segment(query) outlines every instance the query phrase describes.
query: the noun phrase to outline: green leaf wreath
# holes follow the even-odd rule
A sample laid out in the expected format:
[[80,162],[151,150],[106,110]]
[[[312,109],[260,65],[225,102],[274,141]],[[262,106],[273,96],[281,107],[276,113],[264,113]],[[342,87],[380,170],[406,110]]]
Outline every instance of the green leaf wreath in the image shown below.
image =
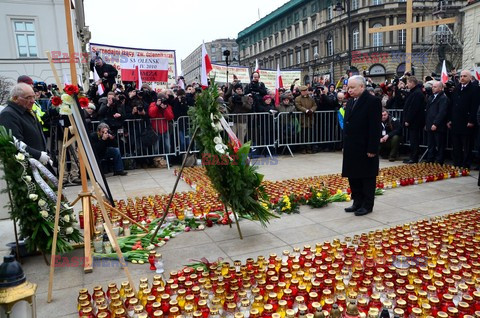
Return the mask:
[[325,185],[324,187],[323,185],[322,190],[318,190],[312,187],[310,189],[311,193],[311,197],[307,200],[307,204],[311,206],[313,208],[320,208],[325,206],[329,203],[328,198],[329,200],[330,194],[328,189]]
[[299,213],[299,208],[300,206],[299,201],[293,192],[292,194],[288,195],[283,195],[282,197],[277,204],[275,204],[274,208],[277,213],[280,214],[287,213],[285,214]]
[[[13,137],[11,131],[7,131],[4,126],[0,126],[0,160],[3,165],[4,175],[3,179],[7,182],[8,189],[2,189],[3,194],[10,190],[12,202],[4,206],[9,210],[11,218],[18,222],[20,230],[20,237],[26,240],[26,247],[29,252],[39,251],[43,253],[50,253],[52,244],[56,202],[49,198],[39,185],[35,181],[28,159],[28,154],[19,152],[15,146]],[[63,198],[61,207],[59,223],[59,232],[56,249],[59,254],[64,253],[72,249],[70,242],[80,242],[82,239],[81,233],[74,225],[76,218],[73,213],[73,209],[69,207],[67,201]],[[48,179],[44,180],[50,189],[56,193],[56,189]]]
[[198,145],[202,158],[212,159],[205,165],[207,175],[210,179],[213,186],[219,194],[219,199],[228,206],[240,217],[258,221],[265,227],[270,218],[278,217],[269,211],[261,202],[267,200],[267,196],[262,185],[263,175],[256,172],[257,167],[251,165],[248,156],[250,149],[250,144],[246,143],[240,147],[228,141],[228,137],[223,132],[221,121],[223,117],[219,110],[217,100],[219,96],[217,85],[213,84],[199,94],[194,107],[190,109],[189,114],[193,121],[193,129],[198,128],[197,138]]

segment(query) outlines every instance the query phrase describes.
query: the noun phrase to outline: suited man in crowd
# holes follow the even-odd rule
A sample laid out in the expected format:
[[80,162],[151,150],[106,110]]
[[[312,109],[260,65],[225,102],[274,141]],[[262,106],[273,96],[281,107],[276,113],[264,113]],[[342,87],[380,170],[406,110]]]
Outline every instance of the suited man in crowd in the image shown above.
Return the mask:
[[459,167],[470,168],[472,160],[472,149],[473,149],[478,107],[480,102],[480,90],[478,86],[473,84],[471,80],[472,76],[468,70],[461,71],[460,80],[451,97],[450,119],[446,126],[451,129],[452,135],[453,157],[454,165]]
[[423,93],[422,86],[414,76],[410,76],[407,80],[407,86],[410,90],[405,102],[403,120],[404,118],[404,125],[408,130],[410,141],[410,157],[403,162],[405,163],[411,164],[418,163],[420,147],[419,148],[425,122],[425,97]]
[[370,95],[366,89],[366,82],[363,76],[356,75],[349,78],[348,83],[348,93],[352,97],[347,104],[344,121],[344,139],[342,176],[348,178],[353,201],[353,205],[345,209],[346,212],[354,212],[356,216],[363,216],[373,211],[376,182],[376,178],[379,168],[379,156],[378,156],[381,133],[382,108],[380,99]]
[[0,125],[11,131],[13,136],[18,140],[22,142],[21,147],[29,153],[34,158],[40,161],[42,164],[47,165],[51,160],[47,153],[46,141],[43,133],[42,126],[32,109],[35,103],[35,94],[31,85],[24,83],[18,83],[13,88],[10,95],[11,96],[7,103],[7,107],[0,113]]
[[442,164],[444,163],[444,155],[446,135],[446,126],[448,106],[448,99],[444,92],[444,87],[442,82],[438,81],[434,81],[432,87],[432,95],[429,97],[426,108],[426,120],[425,129],[427,133],[427,143],[428,149],[426,162],[436,162]]
[[105,63],[101,57],[97,56],[90,62],[90,69],[93,73],[94,69],[95,69],[103,84],[106,92],[112,91],[113,86],[116,82],[116,76],[118,75],[118,71],[112,65]]

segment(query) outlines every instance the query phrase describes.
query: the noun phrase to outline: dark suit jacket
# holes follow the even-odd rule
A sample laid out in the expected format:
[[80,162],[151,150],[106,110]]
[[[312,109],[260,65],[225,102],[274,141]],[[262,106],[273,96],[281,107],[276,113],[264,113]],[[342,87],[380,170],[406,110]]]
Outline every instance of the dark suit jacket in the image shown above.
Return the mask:
[[461,84],[458,85],[452,95],[451,104],[450,118],[452,125],[452,132],[458,134],[465,134],[474,133],[474,128],[468,129],[466,124],[471,123],[476,125],[477,121],[476,119],[478,107],[480,102],[480,88],[471,82],[461,91]]
[[426,118],[426,130],[431,132],[431,126],[434,125],[437,127],[437,131],[442,132],[446,131],[447,114],[448,106],[448,99],[444,92],[439,92],[434,101],[434,95],[430,96],[427,103]]
[[407,97],[405,101],[404,110],[403,121],[408,123],[410,128],[423,128],[425,121],[425,103],[426,105],[425,97],[422,91],[422,85],[418,85],[411,90]]
[[10,129],[13,135],[19,140],[24,142],[27,146],[26,151],[34,158],[38,160],[41,155],[41,151],[46,152],[46,142],[43,133],[42,127],[38,120],[31,115],[26,109],[18,105],[12,101],[8,101],[8,105],[0,114],[0,125],[4,126],[7,130]]
[[344,121],[343,162],[342,173],[342,177],[363,178],[373,177],[378,175],[379,163],[378,155],[372,158],[367,157],[367,153],[373,153],[378,154],[382,128],[381,123],[381,117],[382,107],[380,99],[371,95],[365,90],[363,94],[358,99],[353,109],[352,109],[354,102],[352,98],[347,104]]

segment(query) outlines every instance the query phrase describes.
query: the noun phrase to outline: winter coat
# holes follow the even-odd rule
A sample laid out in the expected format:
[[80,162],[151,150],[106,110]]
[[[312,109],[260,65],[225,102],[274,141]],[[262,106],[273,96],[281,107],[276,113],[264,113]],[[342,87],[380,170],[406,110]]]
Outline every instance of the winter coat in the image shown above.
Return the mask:
[[174,120],[174,114],[171,107],[172,106],[168,106],[164,109],[156,105],[156,102],[152,102],[149,107],[148,112],[151,122],[153,130],[160,134],[164,134],[168,131],[169,125],[168,121]]
[[476,121],[477,112],[480,101],[480,91],[479,87],[470,82],[462,91],[461,86],[463,85],[459,84],[452,95],[451,102],[450,118],[452,126],[452,132],[456,134],[469,134],[474,132],[473,128],[467,128],[467,124],[472,122],[476,127],[477,119]]
[[[315,113],[317,106],[314,100],[311,96],[307,95],[303,96],[301,95],[295,98],[295,105],[298,110],[304,113],[306,113],[308,109]],[[306,128],[312,128],[313,126],[314,118],[314,114],[312,113],[307,114],[309,115],[301,116],[301,127]]]
[[[381,135],[382,128],[381,124],[382,110],[381,102],[378,98],[371,95],[366,90],[358,98],[354,107],[353,106],[355,102],[353,98],[348,101],[344,120],[343,157],[342,176],[354,178],[367,178],[377,176],[379,168],[379,159],[378,155]],[[371,158],[367,156],[367,153],[373,153],[377,155]]]
[[422,91],[422,86],[419,84],[411,90],[407,97],[405,101],[403,117],[403,121],[408,123],[410,128],[422,128],[425,123],[425,97]]
[[431,126],[434,125],[437,127],[437,131],[442,132],[446,131],[446,127],[448,107],[448,99],[444,92],[437,93],[435,100],[434,95],[430,96],[427,103],[426,112],[426,130],[431,132]]

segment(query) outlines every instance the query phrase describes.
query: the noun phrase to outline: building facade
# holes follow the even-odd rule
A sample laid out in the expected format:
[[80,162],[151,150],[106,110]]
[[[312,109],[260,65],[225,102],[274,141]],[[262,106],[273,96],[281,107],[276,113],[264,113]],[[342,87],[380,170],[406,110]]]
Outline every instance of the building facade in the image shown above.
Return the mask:
[[[225,65],[226,61],[226,57],[223,53],[227,50],[230,52],[229,61],[229,65],[235,66],[239,66],[239,49],[235,39],[220,39],[205,43],[205,46],[212,63]],[[200,82],[201,56],[202,45],[200,45],[181,62],[182,72],[186,82],[188,84],[195,82]]]
[[474,67],[480,68],[480,1],[475,1],[460,10],[463,12],[463,33],[462,31],[463,39],[463,58],[462,60],[463,64],[462,69],[470,69]]
[[[309,84],[326,80],[337,81],[350,70],[356,73],[366,73],[376,83],[404,74],[406,58],[411,58],[415,75],[420,77],[440,72],[442,59],[447,59],[451,65],[460,65],[462,60],[457,58],[460,51],[457,35],[460,30],[460,24],[413,29],[413,54],[405,56],[406,30],[367,34],[369,28],[401,24],[406,22],[406,2],[398,0],[292,0],[239,33],[237,39],[240,49],[241,64],[253,68],[257,58],[261,69],[275,69],[278,63],[282,69],[302,69],[302,84]],[[413,22],[418,22],[457,16],[460,8],[466,5],[466,1],[413,1]]]
[[[2,46],[0,53],[0,74],[15,83],[19,75],[28,75],[35,81],[49,83],[56,83],[45,51],[50,51],[62,83],[65,78],[70,79],[70,69],[68,61],[68,49],[64,0],[0,0],[0,42]],[[90,32],[85,23],[83,0],[71,0],[73,34],[75,51],[80,57],[77,61],[77,70],[79,84],[88,81],[89,75],[88,60],[81,58],[87,55],[86,46],[90,38]]]

